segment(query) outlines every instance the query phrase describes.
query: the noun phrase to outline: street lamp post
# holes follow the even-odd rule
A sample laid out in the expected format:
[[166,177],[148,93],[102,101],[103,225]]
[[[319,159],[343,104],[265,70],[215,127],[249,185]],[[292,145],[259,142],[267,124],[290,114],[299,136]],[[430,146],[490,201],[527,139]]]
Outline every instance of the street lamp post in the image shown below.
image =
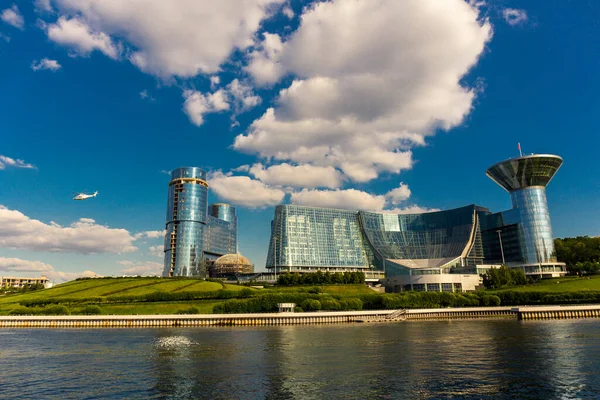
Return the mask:
[[505,265],[505,260],[503,248],[501,233],[501,230],[497,230],[496,232],[498,233],[500,245],[502,260],[502,264]]

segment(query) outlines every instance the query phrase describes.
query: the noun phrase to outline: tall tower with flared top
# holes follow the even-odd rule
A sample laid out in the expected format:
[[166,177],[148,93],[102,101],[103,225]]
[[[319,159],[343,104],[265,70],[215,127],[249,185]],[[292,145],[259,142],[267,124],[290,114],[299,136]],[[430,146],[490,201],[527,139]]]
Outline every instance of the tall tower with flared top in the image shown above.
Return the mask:
[[525,264],[534,264],[553,263],[557,262],[554,247],[554,242],[547,202],[545,188],[563,163],[562,157],[544,154],[525,156],[503,161],[487,168],[486,175],[511,194],[512,208],[518,211],[522,236],[522,248]]

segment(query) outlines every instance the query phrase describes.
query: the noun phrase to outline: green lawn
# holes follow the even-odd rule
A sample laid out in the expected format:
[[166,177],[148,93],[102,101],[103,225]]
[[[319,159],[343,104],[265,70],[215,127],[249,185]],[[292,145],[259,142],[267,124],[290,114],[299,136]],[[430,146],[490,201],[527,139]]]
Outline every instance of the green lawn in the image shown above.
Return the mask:
[[136,295],[134,296],[149,294],[157,291],[172,292],[199,291],[217,291],[223,288],[220,283],[203,281],[199,282],[189,282],[189,280],[182,280],[164,281],[151,285],[139,286],[124,290],[118,293],[119,296],[125,296]]
[[214,306],[226,300],[213,299],[209,300],[150,302],[136,302],[128,303],[102,302],[96,303],[96,299],[111,296],[141,296],[159,291],[165,292],[208,291],[217,291],[223,289],[234,291],[249,289],[258,294],[283,292],[287,293],[294,292],[306,293],[318,287],[323,294],[336,295],[351,297],[363,294],[370,294],[375,293],[363,284],[349,285],[306,286],[284,287],[270,287],[263,289],[258,289],[232,284],[226,284],[191,278],[160,278],[156,277],[132,278],[94,279],[89,279],[73,281],[58,285],[52,288],[21,294],[0,295],[0,315],[8,315],[12,309],[23,307],[18,303],[22,301],[50,298],[76,299],[83,302],[74,304],[69,302],[65,304],[74,315],[85,306],[84,302],[89,298],[89,304],[96,304],[102,308],[102,314],[126,315],[131,314],[174,314],[179,311],[188,309],[193,306],[198,308],[201,313],[211,313]]
[[595,275],[593,276],[581,278],[577,277],[567,277],[542,280],[532,285],[528,285],[498,290],[494,290],[494,292],[511,290],[516,291],[556,292],[568,292],[591,291],[600,291],[600,275]]
[[[208,300],[204,301],[178,302],[146,303],[140,303],[105,305],[100,305],[103,314],[124,315],[153,315],[162,314],[164,315],[175,314],[179,311],[188,309],[193,306],[199,309],[201,314],[208,314],[212,313],[213,307],[222,301],[214,300]],[[73,308],[71,312],[75,313],[78,308]]]

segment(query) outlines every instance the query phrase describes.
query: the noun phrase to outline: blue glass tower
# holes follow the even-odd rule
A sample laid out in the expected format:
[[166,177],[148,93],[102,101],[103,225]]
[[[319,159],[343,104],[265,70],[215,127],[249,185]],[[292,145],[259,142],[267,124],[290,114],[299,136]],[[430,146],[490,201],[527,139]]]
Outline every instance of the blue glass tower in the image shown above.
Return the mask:
[[561,166],[563,161],[561,157],[554,155],[531,155],[503,161],[492,166],[486,172],[487,176],[510,193],[512,204],[512,213],[504,212],[508,215],[514,213],[513,219],[518,222],[520,241],[522,265],[532,265],[553,264],[557,262],[554,246],[554,242],[547,202],[545,189],[547,185]]
[[166,223],[164,271],[162,275],[166,277],[179,276],[204,276],[203,264],[204,232],[207,220],[208,192],[208,185],[205,171],[196,167],[182,167],[172,171],[169,186],[168,202]]
[[166,222],[166,231],[164,247],[165,251],[163,277],[182,276],[207,277],[207,262],[213,261],[223,255],[237,253],[237,219],[235,208],[227,204],[219,203],[208,206],[208,184],[206,180],[206,172],[200,168],[194,167],[182,167],[172,171],[169,189]]

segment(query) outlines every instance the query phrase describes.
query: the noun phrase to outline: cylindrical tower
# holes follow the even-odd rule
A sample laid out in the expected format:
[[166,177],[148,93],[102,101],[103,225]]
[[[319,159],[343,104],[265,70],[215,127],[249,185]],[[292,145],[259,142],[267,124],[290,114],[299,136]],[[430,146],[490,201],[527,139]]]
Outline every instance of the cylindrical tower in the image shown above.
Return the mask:
[[196,167],[182,167],[172,171],[169,186],[168,202],[166,223],[164,271],[163,277],[182,276],[197,276],[204,277],[206,273],[203,261],[203,243],[204,231],[207,219],[208,193],[208,185],[206,181],[206,171]]
[[519,213],[521,229],[523,240],[523,253],[525,260],[525,264],[536,264],[557,262],[554,247],[554,242],[547,202],[545,188],[562,164],[562,158],[555,155],[530,155],[500,162],[487,169],[486,175],[510,193],[513,209],[517,209]]
[[236,212],[234,207],[226,203],[215,203],[210,206],[210,214],[212,216],[228,222],[233,222],[233,223],[237,222]]
[[234,250],[237,254],[238,250],[237,239],[237,221],[236,208],[226,203],[214,203],[209,206],[209,211],[210,215],[216,218],[229,222],[230,224],[229,235],[230,233],[229,244],[229,248]]

